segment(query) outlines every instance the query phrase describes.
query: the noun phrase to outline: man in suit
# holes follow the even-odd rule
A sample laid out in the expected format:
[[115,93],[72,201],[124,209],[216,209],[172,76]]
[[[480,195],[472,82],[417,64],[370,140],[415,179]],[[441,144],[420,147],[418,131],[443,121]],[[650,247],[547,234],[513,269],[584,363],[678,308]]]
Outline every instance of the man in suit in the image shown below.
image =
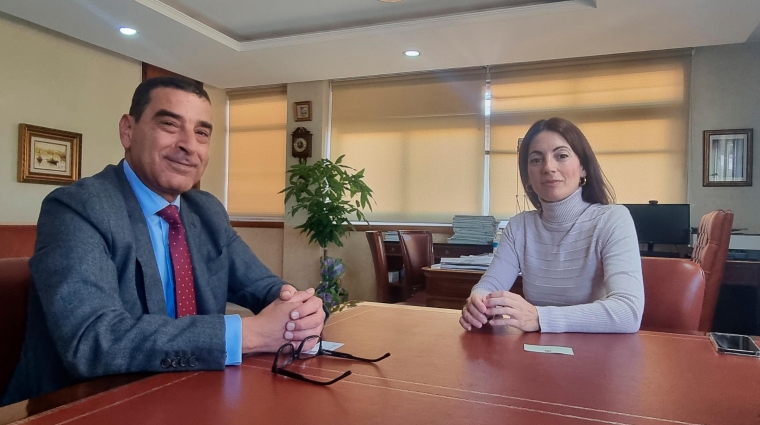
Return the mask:
[[[130,110],[119,122],[120,139],[125,151],[125,159],[93,176],[52,192],[41,204],[35,253],[30,262],[33,283],[30,289],[26,335],[20,361],[0,405],[38,396],[93,377],[134,372],[217,370],[240,363],[242,354],[275,351],[284,343],[301,341],[307,336],[321,333],[326,315],[320,299],[313,296],[313,290],[298,291],[270,272],[233,230],[223,205],[210,194],[190,188],[200,179],[208,163],[212,120],[209,96],[199,84],[179,78],[162,77],[144,81],[135,91]],[[224,315],[227,300],[251,309],[256,316],[243,318]]]

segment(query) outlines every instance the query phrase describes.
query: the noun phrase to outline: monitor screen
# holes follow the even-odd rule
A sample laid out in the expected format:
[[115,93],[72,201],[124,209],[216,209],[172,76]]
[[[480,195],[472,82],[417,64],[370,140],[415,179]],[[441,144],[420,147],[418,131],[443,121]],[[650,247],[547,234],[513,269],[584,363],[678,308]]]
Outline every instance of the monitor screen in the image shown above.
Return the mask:
[[667,244],[681,244],[685,245],[690,243],[690,211],[689,204],[625,204],[632,216],[638,237],[639,243]]

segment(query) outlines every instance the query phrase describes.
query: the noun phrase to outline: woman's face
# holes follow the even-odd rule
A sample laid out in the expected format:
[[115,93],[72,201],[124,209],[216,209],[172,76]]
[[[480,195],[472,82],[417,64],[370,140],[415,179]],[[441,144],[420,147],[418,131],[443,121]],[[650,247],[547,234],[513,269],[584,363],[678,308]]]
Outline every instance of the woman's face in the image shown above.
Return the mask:
[[564,138],[558,133],[551,131],[542,131],[531,142],[528,158],[528,173],[531,186],[542,202],[555,202],[563,200],[572,194],[579,186],[581,177],[586,177],[586,172],[581,165],[578,157]]

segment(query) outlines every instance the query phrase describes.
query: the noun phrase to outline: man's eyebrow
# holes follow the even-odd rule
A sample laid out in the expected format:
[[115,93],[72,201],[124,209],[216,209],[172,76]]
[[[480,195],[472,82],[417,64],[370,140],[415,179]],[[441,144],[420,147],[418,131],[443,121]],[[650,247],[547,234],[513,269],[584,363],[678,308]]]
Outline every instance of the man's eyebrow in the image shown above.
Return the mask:
[[[156,118],[167,117],[179,120],[182,120],[182,116],[174,112],[165,109],[161,109],[155,113],[153,117]],[[206,121],[200,121],[198,124],[199,127],[210,129],[208,130],[213,130],[213,125]]]
[[206,128],[209,130],[213,130],[213,127],[211,123],[204,121],[200,121],[198,124],[198,126],[205,128]]
[[161,109],[155,113],[153,117],[156,118],[164,117],[168,117],[180,120],[182,118],[181,115],[165,109]]

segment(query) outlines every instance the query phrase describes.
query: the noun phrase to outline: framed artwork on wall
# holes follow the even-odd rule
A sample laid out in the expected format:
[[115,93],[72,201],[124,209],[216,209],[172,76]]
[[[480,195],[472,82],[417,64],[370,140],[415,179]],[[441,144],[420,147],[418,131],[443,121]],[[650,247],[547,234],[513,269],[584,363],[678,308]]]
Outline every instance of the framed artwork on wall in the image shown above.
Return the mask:
[[66,185],[79,180],[81,173],[81,160],[82,134],[21,123],[19,127],[18,160],[17,180],[21,182]]
[[311,101],[303,101],[301,102],[294,102],[295,114],[294,112],[296,122],[303,121],[312,121],[311,105]]
[[703,133],[704,144],[703,169],[703,187],[712,187],[752,186],[752,158],[753,152],[752,147],[753,129],[732,129],[728,130],[708,130]]

